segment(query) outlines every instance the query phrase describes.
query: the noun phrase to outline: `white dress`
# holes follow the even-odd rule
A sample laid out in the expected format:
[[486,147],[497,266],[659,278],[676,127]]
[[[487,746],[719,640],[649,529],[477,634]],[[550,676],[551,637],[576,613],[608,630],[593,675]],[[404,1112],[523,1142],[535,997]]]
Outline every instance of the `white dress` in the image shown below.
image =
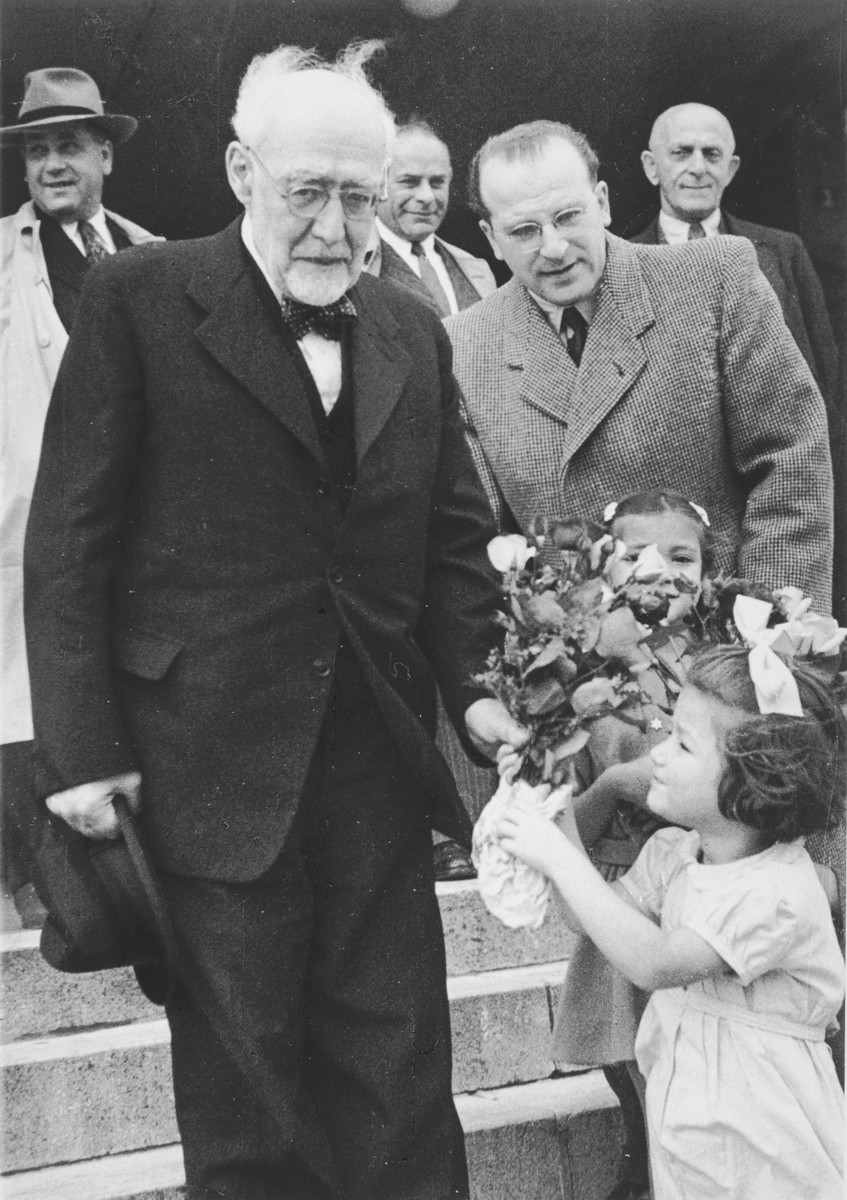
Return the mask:
[[844,965],[826,898],[802,841],[776,845],[758,854],[728,864],[708,865],[697,862],[698,834],[673,828],[656,832],[621,883],[643,912],[660,919],[668,933],[684,926],[700,935],[729,964],[730,972],[681,988],[654,991],[637,1033],[636,1056],[647,1081],[647,1114],[655,1200],[843,1200],[844,1101],[825,1036],[839,1009],[844,995]]

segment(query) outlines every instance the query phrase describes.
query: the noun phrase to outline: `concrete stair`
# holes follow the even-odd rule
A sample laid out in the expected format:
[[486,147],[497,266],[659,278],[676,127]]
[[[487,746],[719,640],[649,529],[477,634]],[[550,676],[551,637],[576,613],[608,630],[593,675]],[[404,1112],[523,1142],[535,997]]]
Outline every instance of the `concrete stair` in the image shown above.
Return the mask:
[[[36,930],[0,934],[0,966],[3,982],[2,1053],[5,1120],[0,1196],[7,1200],[161,1200],[181,1196],[182,1162],[170,1091],[169,1032],[161,1011],[142,997],[129,970],[68,977],[52,970],[40,959]],[[574,940],[553,911],[539,932],[507,931],[487,913],[472,882],[437,885],[446,937],[454,1050],[454,1090],[466,1134],[474,1200],[601,1200],[611,1184],[618,1152],[619,1118],[616,1101],[599,1072],[557,1076],[549,1055],[552,1018]]]

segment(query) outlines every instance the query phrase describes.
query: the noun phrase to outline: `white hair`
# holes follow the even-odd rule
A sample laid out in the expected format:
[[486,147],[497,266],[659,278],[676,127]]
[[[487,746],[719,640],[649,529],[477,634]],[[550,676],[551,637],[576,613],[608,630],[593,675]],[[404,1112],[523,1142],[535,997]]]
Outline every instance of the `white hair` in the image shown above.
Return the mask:
[[253,58],[241,82],[235,110],[231,123],[238,140],[247,147],[260,144],[273,116],[278,109],[280,89],[293,77],[304,72],[320,71],[329,72],[349,80],[372,105],[384,128],[386,144],[386,158],[390,157],[393,147],[395,132],[394,116],[380,93],[369,80],[364,68],[372,56],[386,47],[383,40],[355,41],[340,52],[334,63],[328,63],[313,49],[306,50],[296,46],[281,45],[271,52]]

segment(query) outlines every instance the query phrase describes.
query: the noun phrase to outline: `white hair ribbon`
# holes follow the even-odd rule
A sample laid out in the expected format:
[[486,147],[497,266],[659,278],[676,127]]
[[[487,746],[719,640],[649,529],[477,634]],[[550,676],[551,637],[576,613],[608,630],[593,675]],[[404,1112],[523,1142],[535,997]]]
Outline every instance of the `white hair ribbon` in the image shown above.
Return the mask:
[[700,505],[690,500],[687,501],[689,506],[700,518],[704,525],[708,528],[711,524],[707,511]]
[[802,717],[803,712],[796,680],[788,667],[770,647],[760,643],[751,649],[748,657],[750,676],[754,686],[760,714],[778,714]]
[[769,603],[750,596],[738,594],[735,599],[733,609],[733,620],[744,643],[748,646],[755,646],[761,643],[768,644],[772,639],[772,631],[766,627],[774,607]]

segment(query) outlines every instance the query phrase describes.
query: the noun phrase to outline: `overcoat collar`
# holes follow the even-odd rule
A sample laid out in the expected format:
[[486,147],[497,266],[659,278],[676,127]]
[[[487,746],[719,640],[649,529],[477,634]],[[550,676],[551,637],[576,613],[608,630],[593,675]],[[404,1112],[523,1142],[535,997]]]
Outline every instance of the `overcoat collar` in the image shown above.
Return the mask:
[[[188,295],[208,313],[196,330],[196,336],[221,366],[260,402],[323,464],[325,460],[304,391],[304,385],[295,359],[296,345],[287,339],[261,293],[259,283],[241,241],[239,220],[207,241],[207,253],[188,283]],[[379,283],[363,277],[351,291],[358,315],[352,331],[352,371],[356,410],[356,456],[360,463],[394,409],[411,369],[411,357],[397,340],[397,323],[379,292]]]
[[635,248],[613,235],[607,235],[607,260],[598,297],[597,312],[592,320],[579,371],[574,367],[560,339],[525,288],[514,280],[503,289],[507,307],[504,348],[507,365],[521,370],[520,397],[568,427],[567,458],[571,457],[630,389],[646,366],[647,358],[640,338],[655,320]]

